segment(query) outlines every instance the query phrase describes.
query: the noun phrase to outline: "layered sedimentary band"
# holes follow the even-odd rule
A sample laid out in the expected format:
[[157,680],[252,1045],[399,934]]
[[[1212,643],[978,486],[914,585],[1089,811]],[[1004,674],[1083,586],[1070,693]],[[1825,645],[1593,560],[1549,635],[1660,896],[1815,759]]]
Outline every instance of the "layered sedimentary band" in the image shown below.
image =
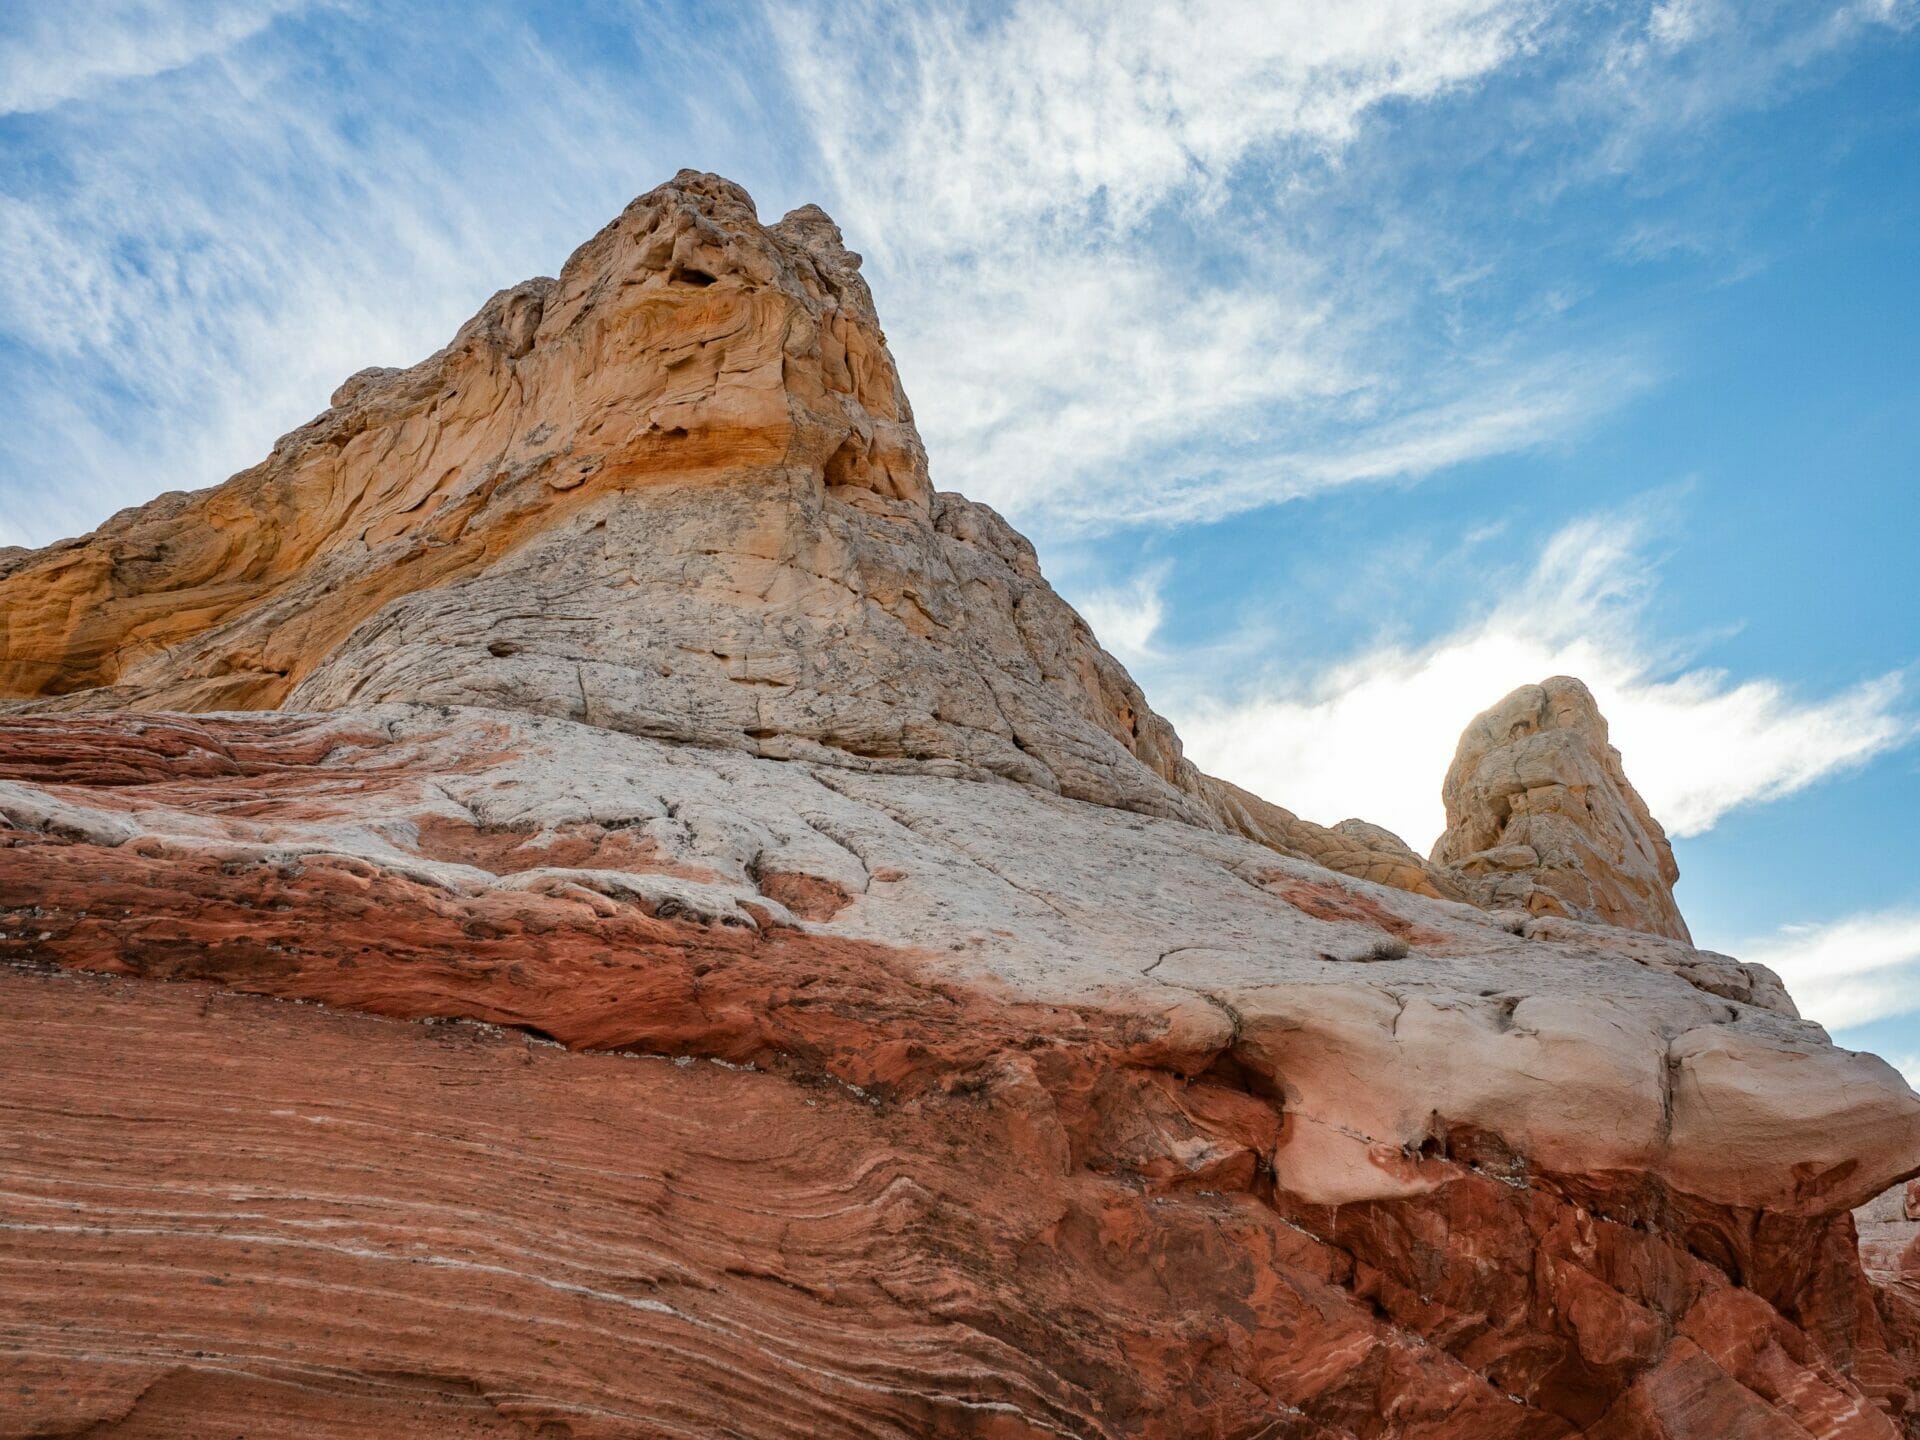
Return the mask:
[[1571,926],[1529,940],[1466,908],[1332,876],[1235,838],[1002,786],[819,770],[495,714],[397,707],[329,716],[51,718],[10,722],[0,792],[0,954],[6,955],[7,1155],[8,1424],[71,1433],[193,1435],[192,1418],[272,1404],[292,1435],[322,1422],[425,1433],[862,1434],[1703,1436],[1791,1420],[1809,1435],[1892,1436],[1912,1397],[1913,1295],[1862,1271],[1849,1214],[1911,1156],[1920,1108],[1875,1062],[1832,1051],[1759,974],[1664,942]]
[[1674,859],[1583,685],[1561,676],[1515,692],[1469,725],[1445,787],[1449,829],[1429,859],[1364,820],[1323,827],[1195,768],[1126,672],[1044,579],[1032,546],[989,509],[936,490],[857,258],[814,208],[764,226],[737,185],[688,171],[631,205],[551,278],[503,290],[440,352],[410,369],[361,372],[259,465],[206,492],[164,496],[81,538],[0,562],[0,1434],[79,1436],[1086,1436],[1298,1440],[1901,1440],[1920,1435],[1920,1259],[1897,1187],[1920,1172],[1920,1101],[1883,1061],[1836,1048],[1765,969],[1693,948],[1673,897]]

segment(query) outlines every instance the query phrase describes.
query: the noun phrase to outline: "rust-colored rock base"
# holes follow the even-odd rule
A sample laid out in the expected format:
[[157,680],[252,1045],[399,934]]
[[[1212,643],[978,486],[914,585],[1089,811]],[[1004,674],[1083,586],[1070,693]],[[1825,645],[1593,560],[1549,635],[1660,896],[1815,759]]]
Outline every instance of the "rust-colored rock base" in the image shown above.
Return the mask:
[[5,1053],[0,1129],[9,1181],[1,1206],[0,1433],[209,1436],[222,1415],[248,1415],[249,1438],[318,1435],[1185,1435],[1284,1434],[1384,1433],[1376,1406],[1431,1419],[1399,1434],[1431,1434],[1448,1413],[1487,1436],[1566,1433],[1498,1396],[1444,1352],[1397,1335],[1342,1288],[1351,1264],[1244,1193],[1155,1195],[1136,1178],[1042,1163],[1024,1130],[1033,1116],[970,1089],[883,1102],[831,1081],[655,1057],[582,1055],[480,1026],[402,1024],[214,990],[14,970],[0,973]]
[[[1,1204],[0,1433],[134,1437],[245,1435],[782,1435],[1547,1436],[1895,1435],[1814,1339],[1680,1246],[1473,1172],[1432,1203],[1361,1206],[1341,1215],[1275,1213],[1250,1174],[1219,1174],[1220,1189],[1166,1188],[1126,1164],[1127,1134],[1101,1134],[1050,1158],[1045,1089],[970,1084],[886,1100],[829,1080],[664,1057],[581,1054],[486,1026],[405,1024],[212,989],[16,969],[0,972],[5,1077],[0,1132],[9,1183]],[[1182,1108],[1202,1125],[1245,1123],[1240,1096],[1205,1081],[1184,1089]],[[1839,1233],[1794,1278],[1828,1286],[1848,1273]],[[1854,1370],[1900,1377],[1841,1323]]]
[[[1307,1061],[1273,1030],[1254,1052],[1216,999],[1151,987],[1049,1001],[910,946],[845,932],[847,886],[784,863],[748,867],[743,900],[697,910],[717,889],[620,820],[505,831],[451,803],[356,853],[237,843],[234,824],[359,840],[405,786],[451,786],[461,764],[483,790],[515,732],[467,714],[455,746],[396,740],[378,717],[25,721],[3,765],[14,817],[0,835],[0,1435],[201,1436],[245,1415],[248,1440],[331,1434],[614,1436],[1111,1436],[1355,1440],[1720,1440],[1727,1436],[1886,1440],[1914,1434],[1920,1319],[1911,1273],[1868,1277],[1850,1215],[1742,1210],[1680,1194],[1650,1172],[1550,1172],[1488,1132],[1455,1124],[1390,1163],[1419,1181],[1392,1198],[1309,1204],[1291,1187],[1299,1131],[1324,1123],[1288,1106],[1274,1078]],[[1386,940],[1438,942],[1361,891],[1277,874],[1254,893],[1301,925],[1365,924]],[[770,763],[739,782],[812,784]],[[916,884],[874,856],[872,884]]]

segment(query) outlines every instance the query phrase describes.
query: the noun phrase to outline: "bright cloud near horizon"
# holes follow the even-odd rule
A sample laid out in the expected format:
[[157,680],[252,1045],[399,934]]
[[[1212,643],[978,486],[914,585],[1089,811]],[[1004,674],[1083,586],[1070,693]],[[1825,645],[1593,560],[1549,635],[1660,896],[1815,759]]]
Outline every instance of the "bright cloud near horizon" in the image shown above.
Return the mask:
[[[1325,824],[1355,815],[1391,828],[1425,854],[1446,824],[1439,786],[1466,720],[1517,686],[1560,674],[1578,675],[1592,688],[1635,785],[1673,838],[1703,835],[1731,810],[1784,797],[1903,746],[1920,732],[1903,675],[1888,672],[1818,699],[1796,699],[1771,677],[1739,679],[1704,667],[1675,667],[1649,649],[1646,612],[1658,591],[1639,552],[1640,527],[1628,518],[1609,516],[1575,521],[1546,541],[1533,568],[1488,612],[1421,646],[1383,645],[1346,657],[1276,693],[1261,686],[1235,702],[1197,695],[1173,715],[1194,760]],[[1156,588],[1128,612],[1156,621],[1164,607]],[[1137,657],[1149,657],[1154,626],[1126,638]],[[1435,716],[1432,725],[1409,725],[1410,716]]]
[[1757,937],[1744,949],[1743,958],[1769,965],[1785,979],[1804,1003],[1838,1027],[1920,1011],[1920,911],[1898,910],[1854,915],[1827,925],[1791,925],[1771,936]]
[[863,253],[937,479],[1005,510],[1204,765],[1323,822],[1360,814],[1425,847],[1440,827],[1439,782],[1464,723],[1515,685],[1572,672],[1594,687],[1634,780],[1678,841],[1684,906],[1703,942],[1776,959],[1811,1013],[1898,1056],[1920,1056],[1920,877],[1920,577],[1920,290],[1909,239],[1920,225],[1920,0],[1347,0],[893,4],[300,0],[25,0],[0,15],[0,544],[47,544],[165,490],[216,483],[319,410],[345,374],[429,354],[494,290],[558,265],[628,199],[691,164],[744,182],[768,216],[818,200]]

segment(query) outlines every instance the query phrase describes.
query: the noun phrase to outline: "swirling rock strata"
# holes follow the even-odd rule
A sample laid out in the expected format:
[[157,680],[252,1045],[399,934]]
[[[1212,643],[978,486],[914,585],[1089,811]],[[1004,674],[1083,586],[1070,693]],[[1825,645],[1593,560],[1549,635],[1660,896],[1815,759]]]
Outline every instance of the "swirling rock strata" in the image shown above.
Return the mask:
[[0,736],[0,944],[6,1151],[2,1428],[9,1433],[193,1434],[191,1417],[279,1405],[287,1435],[318,1414],[417,1433],[1302,1436],[1899,1436],[1915,1405],[1914,1311],[1900,1283],[1863,1270],[1850,1211],[1920,1167],[1920,1103],[1880,1061],[1838,1050],[1737,963],[1572,920],[1529,937],[1474,909],[1344,877],[1224,833],[1003,785],[767,760],[502,712],[390,706],[320,715],[19,717]]

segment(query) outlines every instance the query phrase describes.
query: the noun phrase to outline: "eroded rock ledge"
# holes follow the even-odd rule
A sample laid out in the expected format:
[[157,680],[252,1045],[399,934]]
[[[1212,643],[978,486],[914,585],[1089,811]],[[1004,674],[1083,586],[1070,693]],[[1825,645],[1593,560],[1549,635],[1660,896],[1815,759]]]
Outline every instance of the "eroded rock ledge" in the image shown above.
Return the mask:
[[689,172],[638,200],[548,279],[502,291],[435,357],[349,378],[328,411],[224,486],[126,511],[93,535],[0,563],[0,1433],[155,1438],[245,1424],[249,1435],[1205,1436],[1268,1440],[1706,1440],[1920,1435],[1920,1261],[1879,1198],[1920,1170],[1920,1102],[1882,1061],[1836,1049],[1765,969],[1693,949],[1671,897],[1672,859],[1577,681],[1527,688],[1475,723],[1447,782],[1450,830],[1431,862],[1362,820],[1327,829],[1196,770],[1132,681],[1044,581],[1029,545],[988,509],[936,491],[855,257],[811,206],[767,227],[730,182]]
[[[1529,939],[1476,910],[1334,875],[1233,836],[1014,787],[777,762],[501,712],[388,707],[323,715],[18,718],[0,739],[0,947],[7,1000],[10,1292],[31,1299],[5,1332],[36,1378],[0,1399],[6,1424],[175,1415],[298,1389],[317,1407],[412,1406],[421,1434],[484,1418],[581,1435],[646,1435],[664,1413],[719,1418],[743,1400],[717,1374],[754,1376],[756,1434],[1709,1436],[1729,1433],[1897,1436],[1912,1406],[1917,1315],[1910,1290],[1862,1271],[1850,1211],[1920,1164],[1920,1103],[1880,1061],[1836,1050],[1752,972],[1664,941],[1566,921]],[[594,1062],[537,1044],[212,1002],[203,984],[416,1021],[468,1018],[607,1057]],[[191,986],[63,983],[44,967]],[[474,1315],[475,1331],[422,1324],[435,1313]]]

